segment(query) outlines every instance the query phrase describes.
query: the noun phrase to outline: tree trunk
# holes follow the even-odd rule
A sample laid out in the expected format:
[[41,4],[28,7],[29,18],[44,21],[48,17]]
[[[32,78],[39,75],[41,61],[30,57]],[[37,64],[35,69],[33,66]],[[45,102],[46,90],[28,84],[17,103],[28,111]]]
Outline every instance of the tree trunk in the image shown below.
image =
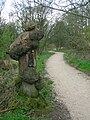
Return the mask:
[[19,71],[20,75],[22,75],[24,71],[28,68],[28,54],[24,54],[19,60]]

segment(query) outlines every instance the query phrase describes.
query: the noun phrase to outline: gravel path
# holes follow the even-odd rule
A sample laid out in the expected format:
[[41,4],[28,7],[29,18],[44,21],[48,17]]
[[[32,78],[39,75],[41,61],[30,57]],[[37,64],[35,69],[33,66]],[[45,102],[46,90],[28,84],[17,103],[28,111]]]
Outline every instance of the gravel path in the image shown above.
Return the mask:
[[90,120],[90,77],[83,73],[68,65],[65,61],[63,57],[64,53],[57,53],[53,55],[52,55],[48,60],[46,64],[46,69],[48,73],[50,78],[54,81],[55,86],[54,88],[56,92],[57,96],[57,100],[59,101],[63,101],[67,107],[70,113],[73,120]]

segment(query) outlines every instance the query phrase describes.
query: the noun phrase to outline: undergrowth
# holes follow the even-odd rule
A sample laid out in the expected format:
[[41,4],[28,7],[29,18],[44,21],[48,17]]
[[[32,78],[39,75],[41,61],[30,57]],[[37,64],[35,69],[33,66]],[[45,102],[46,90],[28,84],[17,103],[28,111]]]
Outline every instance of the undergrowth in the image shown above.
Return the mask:
[[[52,92],[52,83],[54,83],[50,80],[45,79],[44,81],[43,79],[43,88],[39,93],[39,94],[38,98],[31,98],[25,95],[20,93],[16,93],[14,96],[13,102],[12,100],[10,104],[10,107],[7,112],[3,112],[0,116],[0,120],[51,120],[51,118],[49,118],[47,113],[48,113],[49,110],[53,109],[54,105],[53,106],[52,100],[54,96]],[[45,53],[47,54],[41,55],[39,57],[37,67],[40,74],[41,74],[45,67],[45,62],[52,53]]]
[[[80,70],[87,73],[90,73],[90,60],[88,60],[83,57],[81,57],[80,52],[78,56],[78,53],[76,53],[72,51],[67,51],[65,54],[65,58],[69,64],[70,64]],[[84,56],[83,54],[82,56]]]

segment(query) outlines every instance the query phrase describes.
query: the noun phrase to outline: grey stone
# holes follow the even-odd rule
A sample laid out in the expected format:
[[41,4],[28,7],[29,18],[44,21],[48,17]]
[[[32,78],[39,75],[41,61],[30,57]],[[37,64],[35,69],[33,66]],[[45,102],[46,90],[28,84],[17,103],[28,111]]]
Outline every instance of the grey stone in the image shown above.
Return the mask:
[[36,89],[34,84],[31,85],[25,82],[22,82],[21,89],[22,92],[30,97],[35,98],[38,96],[38,90]]

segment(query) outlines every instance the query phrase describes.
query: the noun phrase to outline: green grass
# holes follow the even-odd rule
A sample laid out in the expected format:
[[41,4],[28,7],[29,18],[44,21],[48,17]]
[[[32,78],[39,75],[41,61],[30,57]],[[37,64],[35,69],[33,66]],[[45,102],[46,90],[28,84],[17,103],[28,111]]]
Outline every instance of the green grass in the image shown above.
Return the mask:
[[[25,116],[27,115],[23,114],[23,111],[21,114],[21,111],[16,111],[18,112],[9,112],[4,115],[0,118],[0,120],[44,120],[44,116],[40,117],[34,117],[36,116],[29,117],[31,116]],[[47,120],[51,120],[49,119],[47,118]]]
[[74,55],[74,53],[70,51],[69,51],[65,53],[65,58],[69,64],[70,64],[80,70],[86,72],[90,72],[90,60],[81,59],[80,56]]
[[[48,117],[47,113],[54,107],[52,101],[52,100],[54,96],[54,94],[52,92],[52,86],[53,82],[50,80],[42,80],[44,81],[43,83],[44,85],[42,90],[40,91],[39,96],[38,98],[29,98],[29,97],[19,93],[16,93],[14,97],[15,98],[14,101],[13,100],[10,107],[12,107],[10,108],[15,107],[15,110],[12,110],[7,112],[0,115],[0,120],[43,120],[47,119],[45,120],[50,120],[52,119]],[[52,53],[50,53],[46,52],[48,53],[39,56],[38,62],[37,66],[39,73],[43,73],[42,72],[44,69],[45,68],[45,64],[44,64],[46,60],[50,57],[51,54],[52,56]],[[18,102],[18,106],[17,104]],[[1,72],[2,74],[2,71]]]
[[65,52],[65,50],[63,49],[59,50],[53,50],[56,52]]
[[45,63],[48,58],[55,53],[48,52],[44,54],[39,56],[37,65],[37,69],[40,74],[41,74],[45,67]]
[[[49,105],[47,105],[43,99],[39,97],[37,98],[30,98],[24,95],[18,95],[16,99],[19,103],[16,109],[12,111],[7,112],[3,114],[0,116],[0,120],[43,120],[45,119],[44,115],[49,109],[49,107],[48,109]],[[49,116],[46,116],[47,120],[52,120],[47,117]]]

